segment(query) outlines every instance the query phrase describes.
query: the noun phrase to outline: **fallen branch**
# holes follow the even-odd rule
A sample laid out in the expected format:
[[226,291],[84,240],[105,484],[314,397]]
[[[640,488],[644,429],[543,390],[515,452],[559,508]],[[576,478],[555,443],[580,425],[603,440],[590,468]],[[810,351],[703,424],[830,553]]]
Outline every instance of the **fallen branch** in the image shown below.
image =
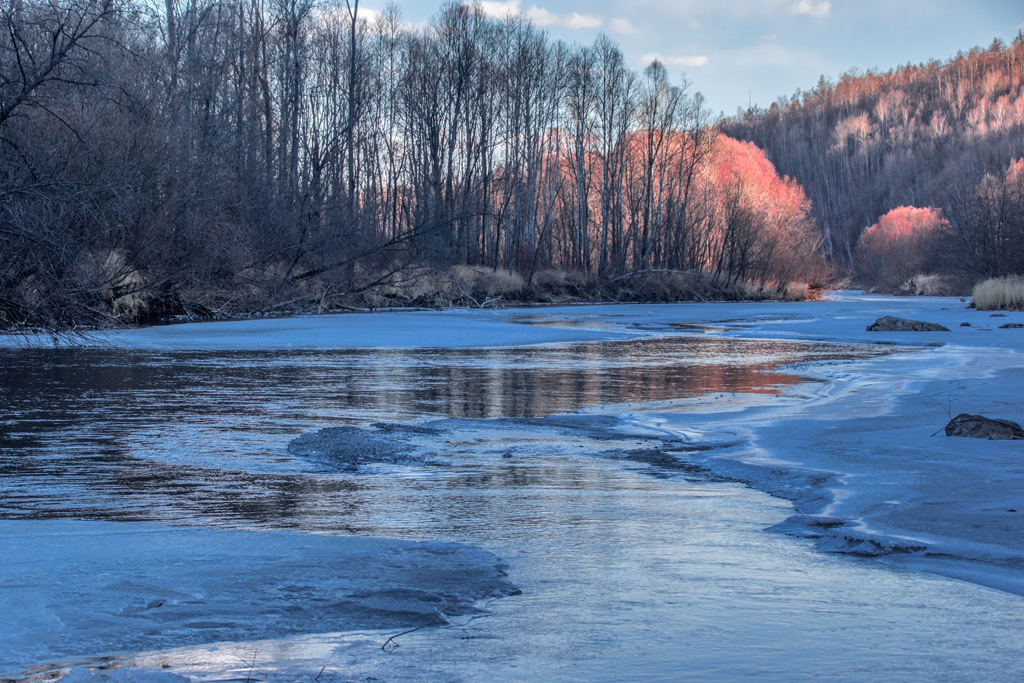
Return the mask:
[[[382,644],[381,649],[387,653],[387,646],[398,637],[409,634],[432,625],[437,619],[439,617],[443,615],[445,611],[457,604],[457,600],[446,605],[439,610],[425,623],[413,628],[391,636]],[[394,642],[394,646],[397,648],[400,644]]]

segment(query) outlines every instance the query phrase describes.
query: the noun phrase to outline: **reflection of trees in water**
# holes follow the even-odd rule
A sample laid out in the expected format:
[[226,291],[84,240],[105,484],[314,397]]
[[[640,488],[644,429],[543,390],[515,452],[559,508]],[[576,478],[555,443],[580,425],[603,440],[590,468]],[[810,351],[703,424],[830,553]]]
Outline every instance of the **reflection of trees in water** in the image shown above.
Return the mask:
[[[45,450],[13,451],[0,444],[0,469],[5,473],[6,483],[0,517],[35,519],[70,517],[101,520],[179,522],[188,520],[222,524],[252,524],[282,528],[302,526],[307,519],[322,517],[326,512],[313,503],[329,501],[330,516],[344,517],[354,512],[359,499],[352,495],[363,487],[351,479],[305,475],[258,474],[240,471],[167,464],[129,456],[114,450],[106,450],[94,455],[85,452],[57,453]],[[342,524],[331,527],[337,530],[346,528]]]
[[[803,380],[794,374],[766,373],[782,363],[876,354],[885,350],[746,340],[674,338],[529,348],[200,353],[142,353],[107,350],[27,350],[5,353],[0,368],[0,401],[7,407],[0,428],[0,516],[73,516],[147,520],[205,519],[285,526],[334,515],[338,520],[333,529],[345,529],[343,519],[363,499],[350,479],[331,475],[249,473],[253,457],[279,457],[291,437],[312,428],[355,420],[407,420],[432,416],[483,418],[543,416],[601,404],[666,400],[718,392],[772,393]],[[533,473],[509,471],[501,476],[528,477]]]

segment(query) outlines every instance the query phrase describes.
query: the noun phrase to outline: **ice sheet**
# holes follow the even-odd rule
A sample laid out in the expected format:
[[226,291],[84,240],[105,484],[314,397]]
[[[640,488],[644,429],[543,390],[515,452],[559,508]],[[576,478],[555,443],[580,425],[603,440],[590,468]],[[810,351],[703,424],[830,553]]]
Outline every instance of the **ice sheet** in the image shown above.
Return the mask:
[[245,641],[333,631],[414,627],[422,624],[442,609],[449,615],[474,615],[477,601],[517,593],[506,576],[504,565],[490,552],[461,544],[259,531],[168,527],[147,524],[51,520],[47,521],[0,521],[4,563],[0,571],[0,677],[19,675],[24,664],[37,663],[42,671],[54,664],[87,663],[79,658],[222,641]]
[[[951,416],[964,411],[1024,422],[1024,329],[999,329],[1003,324],[1024,322],[1024,312],[992,313],[968,309],[964,301],[952,298],[898,298],[844,293],[822,303],[682,307],[633,309],[651,327],[714,322],[716,335],[854,341],[925,347],[919,350],[849,363],[800,366],[800,372],[828,380],[815,394],[796,401],[769,401],[734,412],[714,410],[715,397],[705,397],[699,410],[682,406],[651,406],[619,415],[648,434],[653,429],[677,434],[681,439],[713,439],[738,445],[691,456],[712,471],[794,501],[798,515],[779,529],[817,539],[823,550],[884,557],[886,561],[934,571],[1024,595],[1024,442],[979,440],[944,436],[942,429]],[[865,327],[879,317],[889,314],[943,324],[950,332],[867,332]],[[595,309],[589,315],[614,312]]]
[[[265,327],[223,323],[188,332],[181,326],[115,333],[112,342],[151,348],[286,348],[290,345],[432,347],[540,343],[582,339],[679,334],[830,340],[906,345],[908,351],[866,361],[802,366],[800,370],[828,381],[788,397],[746,401],[724,395],[586,411],[618,418],[606,428],[712,446],[679,455],[712,471],[793,501],[795,514],[775,527],[792,534],[814,538],[823,550],[864,555],[1024,594],[1024,551],[1022,443],[977,441],[940,436],[948,416],[963,410],[1022,421],[1020,388],[1024,373],[1024,330],[998,329],[1005,322],[1024,322],[1024,313],[999,316],[966,309],[958,299],[897,298],[846,294],[822,303],[595,306],[365,317],[345,329],[357,317],[337,316],[310,324],[310,319],[275,320]],[[115,535],[110,542],[49,544],[46,534],[1,523],[0,537],[22,543],[23,558],[44,548],[51,558],[3,586],[0,612],[15,614],[15,641],[0,643],[0,652],[17,652],[20,663],[53,657],[28,632],[96,637],[84,651],[99,653],[127,648],[105,627],[72,628],[76,615],[101,613],[110,624],[147,622],[168,603],[154,607],[151,583],[113,599],[118,582],[103,584],[88,563],[123,562],[113,574],[132,574],[138,567],[165,568],[169,558],[186,556],[161,540],[145,561],[122,556]],[[271,559],[260,555],[258,535],[238,534],[225,547],[242,551],[222,554],[213,570],[187,567],[169,584],[156,583],[156,589],[190,594],[177,583],[234,576],[239,556],[256,557],[255,566],[267,566]],[[944,324],[951,332],[915,333],[870,333],[864,328],[876,318],[889,314]],[[162,539],[180,532],[182,546],[203,555],[218,548],[202,530],[159,530]],[[176,638],[226,625],[202,622],[185,609],[167,632]],[[1009,637],[991,675],[1003,670],[1009,681],[1020,672],[1006,668]],[[788,616],[808,638],[815,627],[811,615]],[[746,586],[753,568],[737,565],[735,583]],[[369,578],[367,600],[376,600],[381,582]],[[412,611],[421,616],[439,600],[432,597]],[[419,663],[412,659],[402,675],[413,681]],[[44,572],[63,583],[50,586],[37,576]],[[849,608],[852,623],[858,623],[857,597]],[[831,610],[833,596],[825,593],[818,604]],[[280,595],[285,584],[274,578],[269,587]],[[216,612],[231,615],[230,603],[219,603]],[[751,636],[742,628],[735,642],[748,642]],[[210,642],[222,636],[206,634],[193,642]],[[67,526],[52,536],[73,539]],[[756,626],[761,615],[753,608],[748,621]],[[953,664],[947,660],[933,670],[939,675]],[[298,545],[319,537],[294,535]],[[715,659],[709,655],[704,671],[714,671]],[[254,578],[239,585],[267,587]],[[372,557],[386,556],[385,546],[374,549]],[[855,678],[868,681],[871,672],[863,669]],[[245,632],[237,637],[255,639],[263,635]],[[969,598],[952,610],[960,616]],[[240,617],[229,628],[245,628]],[[817,585],[811,571],[807,585]]]
[[[211,323],[182,323],[130,329],[92,332],[83,337],[63,339],[66,344],[95,347],[110,346],[127,349],[179,350],[248,350],[360,348],[373,347],[409,348],[466,348],[616,339],[630,336],[621,332],[520,325],[507,321],[499,312],[486,310],[453,310],[449,311],[417,311],[334,314],[252,319]],[[48,336],[0,336],[0,347],[47,346],[52,342]]]

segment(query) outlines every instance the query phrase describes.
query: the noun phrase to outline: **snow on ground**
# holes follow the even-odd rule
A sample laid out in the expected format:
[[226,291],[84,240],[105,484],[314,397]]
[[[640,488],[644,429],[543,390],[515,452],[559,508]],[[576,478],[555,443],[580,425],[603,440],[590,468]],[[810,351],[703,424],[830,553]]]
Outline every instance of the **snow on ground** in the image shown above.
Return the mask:
[[[945,437],[942,429],[951,416],[964,412],[1024,422],[1024,329],[999,329],[1006,323],[1024,323],[1024,313],[995,314],[967,309],[963,301],[951,298],[901,298],[845,294],[823,303],[634,308],[649,329],[691,323],[709,325],[709,333],[733,336],[850,341],[922,346],[926,348],[856,362],[800,368],[801,372],[828,381],[801,401],[763,401],[739,411],[715,409],[718,396],[618,413],[622,419],[647,433],[662,431],[688,441],[722,444],[720,448],[689,457],[717,473],[793,500],[798,513],[778,530],[815,538],[823,550],[884,557],[888,561],[953,576],[1024,595],[1024,442]],[[944,324],[950,332],[867,332],[866,326],[884,314]],[[594,308],[585,315],[623,315],[627,310]],[[578,317],[570,310],[557,314]]]
[[[396,629],[420,626],[444,607],[446,615],[475,614],[477,601],[516,593],[497,557],[479,548],[443,542],[415,542],[374,538],[325,536],[299,533],[168,527],[146,524],[65,520],[0,521],[4,560],[0,569],[0,677],[20,675],[26,662],[38,662],[40,672],[57,666],[102,664],[102,655],[223,641],[278,638],[290,635],[368,629]],[[84,652],[96,654],[88,660],[73,660]],[[92,680],[82,673],[72,680]]]
[[[720,395],[648,405],[614,406],[586,412],[620,419],[616,431],[661,435],[716,448],[681,455],[715,472],[793,500],[796,514],[778,529],[814,538],[823,550],[860,554],[1024,594],[1024,443],[948,438],[940,432],[951,415],[967,412],[1024,421],[1024,329],[998,329],[1004,323],[1024,323],[1024,312],[1000,316],[968,309],[954,298],[894,298],[850,293],[825,302],[789,303],[585,306],[476,311],[359,314],[127,330],[108,334],[101,342],[129,348],[182,349],[396,347],[462,347],[552,343],[671,334],[844,341],[893,345],[893,354],[872,359],[800,367],[800,372],[826,381],[800,387],[790,398],[746,400]],[[76,633],[76,619],[95,610],[110,615],[110,622],[88,631],[96,642],[84,651],[130,650],[132,633],[119,623],[171,634],[167,647],[183,642],[212,642],[224,624],[203,621],[204,601],[215,601],[218,618],[230,618],[233,603],[270,595],[267,618],[253,619],[249,640],[267,636],[296,618],[289,610],[298,605],[302,621],[331,619],[330,604],[306,599],[329,585],[345,592],[380,624],[381,610],[422,617],[450,594],[472,599],[511,589],[500,575],[494,556],[464,546],[295,535],[285,562],[298,563],[312,572],[308,579],[277,578],[277,558],[261,553],[260,534],[150,528],[121,524],[103,530],[89,522],[0,522],[5,542],[0,604],[6,627],[0,631],[0,652],[19,652],[19,662],[61,657],[61,633]],[[945,324],[949,332],[874,333],[864,328],[883,314]],[[362,553],[367,562],[353,579],[325,559]],[[381,598],[379,570],[407,582],[407,592]],[[444,569],[466,552],[462,562],[479,580],[454,582]],[[208,559],[180,565],[174,543],[194,544]],[[305,626],[296,633],[361,628],[355,624]],[[240,568],[245,579],[230,587],[217,582]],[[137,584],[107,577],[139,575]]]
[[[503,319],[492,311],[456,310],[445,311],[414,311],[328,314],[324,315],[253,319],[212,323],[185,323],[91,333],[84,339],[67,341],[87,346],[112,346],[125,349],[178,350],[250,350],[360,348],[380,347],[403,348],[466,348],[628,338],[629,334],[518,325]],[[0,335],[0,348],[49,344],[49,336],[15,337]]]
[[[736,445],[695,456],[711,470],[794,500],[798,514],[783,530],[818,538],[822,549],[876,555],[1024,594],[1024,445],[1020,443],[944,437],[941,430],[951,416],[965,412],[1024,421],[1024,329],[999,329],[1006,323],[1024,323],[1024,312],[992,313],[968,309],[963,299],[866,295],[842,292],[826,302],[598,305],[439,312],[397,312],[185,325],[114,332],[106,341],[133,348],[428,347],[492,346],[614,339],[664,334],[691,334],[893,344],[895,353],[871,360],[802,368],[800,372],[826,380],[812,395],[795,400],[729,401],[720,396],[621,413],[622,406],[611,407],[635,429],[666,431],[684,440]],[[865,327],[884,314],[944,324],[950,332],[867,332]]]

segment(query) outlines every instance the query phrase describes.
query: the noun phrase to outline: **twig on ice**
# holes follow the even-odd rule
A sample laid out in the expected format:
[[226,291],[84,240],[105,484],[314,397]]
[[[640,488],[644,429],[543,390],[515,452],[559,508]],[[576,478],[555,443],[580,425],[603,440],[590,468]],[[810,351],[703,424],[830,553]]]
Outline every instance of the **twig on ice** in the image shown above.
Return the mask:
[[[440,609],[425,623],[413,628],[391,636],[382,644],[381,649],[387,652],[387,646],[392,643],[395,639],[401,636],[406,635],[432,625],[436,620],[457,603],[457,601],[453,601]],[[398,647],[397,641],[393,646]]]
[[251,677],[257,656],[257,652],[258,651],[254,650],[253,658],[248,671],[245,681],[245,683],[251,683],[252,679]]

